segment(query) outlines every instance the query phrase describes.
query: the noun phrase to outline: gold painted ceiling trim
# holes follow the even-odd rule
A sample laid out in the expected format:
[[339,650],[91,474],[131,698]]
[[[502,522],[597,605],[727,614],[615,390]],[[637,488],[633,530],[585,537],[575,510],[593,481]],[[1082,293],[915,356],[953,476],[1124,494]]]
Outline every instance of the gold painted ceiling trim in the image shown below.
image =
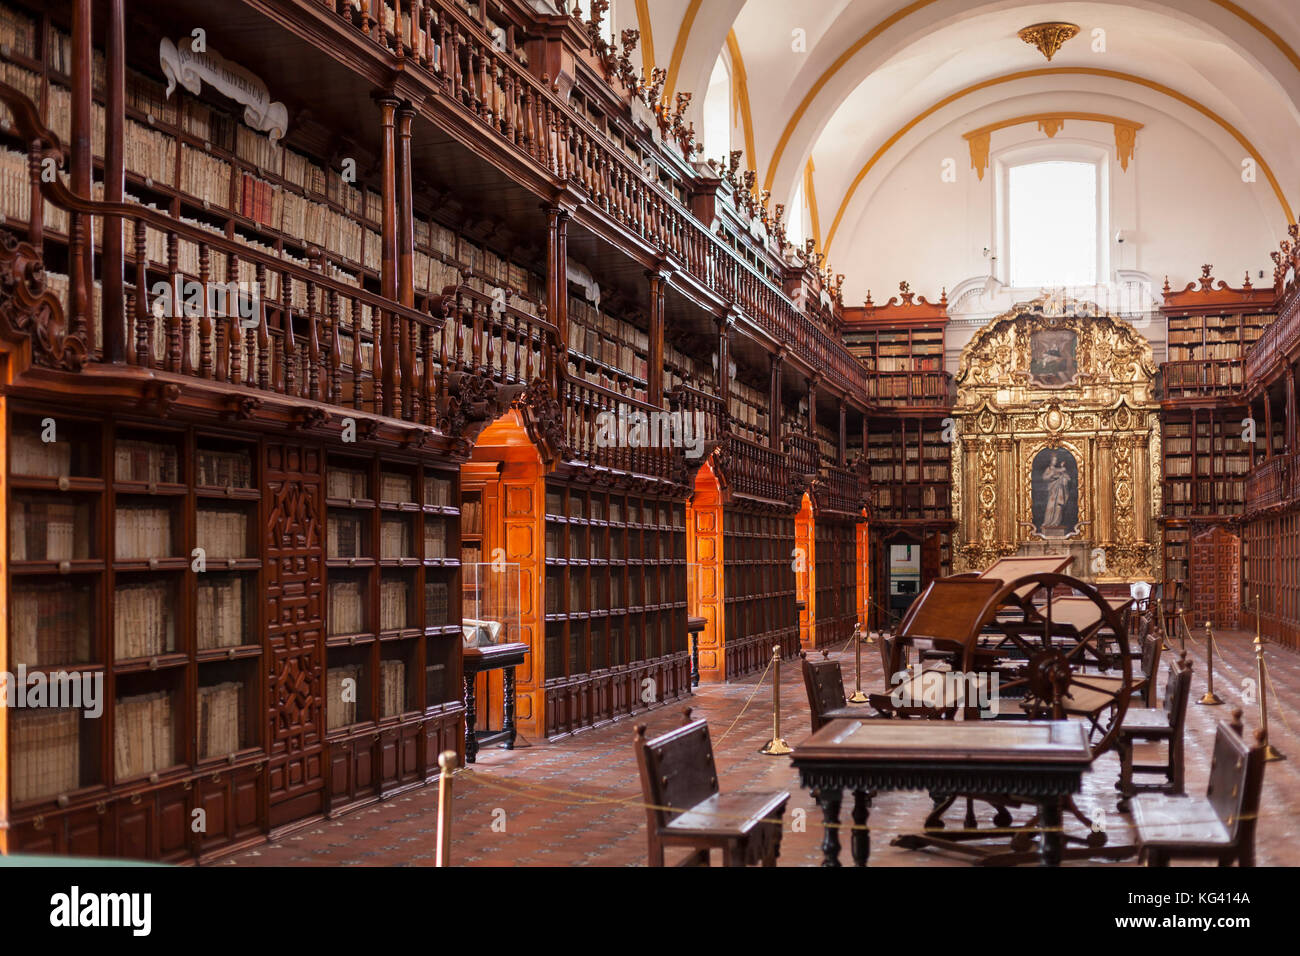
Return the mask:
[[747,83],[747,75],[738,42],[734,30],[729,32],[726,42],[732,63],[732,87],[733,101],[738,103],[745,144],[745,161],[748,168],[757,170],[757,158],[755,148],[752,116]]
[[814,185],[814,174],[815,168],[811,155],[806,162],[804,173],[804,199],[809,210],[813,235],[816,242],[816,248],[821,248],[821,232],[819,214]]
[[1033,122],[1051,139],[1062,129],[1066,120],[1086,121],[1112,125],[1114,129],[1117,154],[1122,170],[1127,171],[1129,163],[1134,154],[1137,131],[1143,128],[1143,124],[1110,115],[1082,112],[1053,112],[1026,115],[986,125],[962,135],[968,141],[972,167],[982,182],[988,166],[991,134],[1002,129]]
[[671,100],[672,95],[676,90],[676,85],[682,61],[695,18],[704,0],[691,0],[678,31],[668,70],[664,95]]
[[1279,183],[1271,169],[1255,147],[1235,126],[1193,98],[1147,78],[1121,72],[1088,67],[1047,67],[1018,72],[980,82],[943,98],[911,119],[882,144],[857,174],[842,199],[830,229],[823,252],[827,255],[846,210],[856,190],[877,162],[908,132],[926,118],[967,95],[1001,84],[1034,77],[1056,75],[1091,75],[1114,79],[1139,85],[1172,98],[1197,111],[1217,124],[1231,135],[1254,159],[1272,187],[1286,218],[1288,224],[1296,222],[1292,210]]
[[648,0],[635,0],[636,11],[639,31],[644,73],[648,79],[656,66],[652,30],[652,21],[649,11]]
[[[834,74],[842,68],[861,50],[882,33],[906,17],[939,0],[915,0],[877,24],[840,55],[813,84],[792,115],[776,145],[769,166],[764,188],[771,189],[783,154],[795,130],[812,103]],[[1271,42],[1293,65],[1300,73],[1300,55],[1278,34],[1257,18],[1230,0],[1208,0],[1212,3],[1244,21]],[[691,6],[699,6],[697,0]]]

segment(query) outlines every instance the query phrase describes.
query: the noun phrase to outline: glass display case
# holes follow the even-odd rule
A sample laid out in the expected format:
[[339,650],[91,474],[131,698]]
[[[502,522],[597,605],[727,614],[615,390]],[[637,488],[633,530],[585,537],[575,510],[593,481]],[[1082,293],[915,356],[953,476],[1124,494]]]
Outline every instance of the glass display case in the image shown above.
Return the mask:
[[462,562],[462,607],[463,671],[465,676],[466,760],[472,764],[480,747],[498,743],[505,749],[513,749],[515,738],[515,668],[524,661],[530,647],[521,641],[520,618],[520,565],[504,562]]

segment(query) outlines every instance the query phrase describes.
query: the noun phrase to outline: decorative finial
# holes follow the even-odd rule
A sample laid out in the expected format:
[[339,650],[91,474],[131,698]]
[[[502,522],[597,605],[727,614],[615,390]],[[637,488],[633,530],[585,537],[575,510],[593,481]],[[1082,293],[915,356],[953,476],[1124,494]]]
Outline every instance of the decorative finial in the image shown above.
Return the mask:
[[1079,25],[1063,22],[1044,22],[1029,26],[1018,31],[1018,36],[1025,42],[1035,47],[1050,61],[1064,43],[1079,33]]

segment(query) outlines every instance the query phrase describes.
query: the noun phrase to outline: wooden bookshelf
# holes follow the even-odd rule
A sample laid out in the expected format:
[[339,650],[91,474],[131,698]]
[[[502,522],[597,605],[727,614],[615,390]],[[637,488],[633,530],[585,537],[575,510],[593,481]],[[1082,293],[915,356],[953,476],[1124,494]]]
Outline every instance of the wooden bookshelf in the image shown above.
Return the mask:
[[852,522],[829,520],[817,515],[814,521],[815,586],[814,595],[816,647],[829,647],[843,644],[849,637],[858,621],[857,590],[857,525]]
[[867,448],[872,484],[873,518],[884,521],[942,521],[951,519],[951,444],[942,440],[943,420],[936,418],[887,417],[870,419]]
[[[685,504],[681,501],[589,489],[550,479],[546,484],[544,601],[545,621],[545,674],[548,690],[578,682],[590,685],[590,711],[568,705],[547,720],[549,736],[597,723],[688,692]],[[649,701],[643,695],[647,663],[659,663]],[[571,701],[568,694],[554,694],[556,701]]]
[[796,541],[795,516],[760,512],[746,508],[728,506],[723,509],[725,676],[728,680],[761,669],[770,661],[774,644],[781,646],[783,658],[795,656],[799,646],[796,575],[793,564]]
[[[460,527],[462,509],[457,468],[374,457],[329,455],[325,479],[327,533],[326,694],[326,730],[348,784],[331,793],[331,808],[336,810],[423,780],[420,756],[402,742],[425,714],[461,700]],[[376,774],[368,764],[372,756],[366,742],[382,727],[395,727],[393,763]]]

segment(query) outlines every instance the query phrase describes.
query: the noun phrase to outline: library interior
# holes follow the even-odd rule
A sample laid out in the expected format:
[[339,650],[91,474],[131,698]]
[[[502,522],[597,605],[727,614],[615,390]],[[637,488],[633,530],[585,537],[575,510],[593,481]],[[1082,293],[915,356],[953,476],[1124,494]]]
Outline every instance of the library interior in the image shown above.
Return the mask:
[[1300,225],[1300,10],[1289,0],[809,0],[0,0],[0,698],[0,853],[247,867],[271,865],[641,866],[1300,865]]

